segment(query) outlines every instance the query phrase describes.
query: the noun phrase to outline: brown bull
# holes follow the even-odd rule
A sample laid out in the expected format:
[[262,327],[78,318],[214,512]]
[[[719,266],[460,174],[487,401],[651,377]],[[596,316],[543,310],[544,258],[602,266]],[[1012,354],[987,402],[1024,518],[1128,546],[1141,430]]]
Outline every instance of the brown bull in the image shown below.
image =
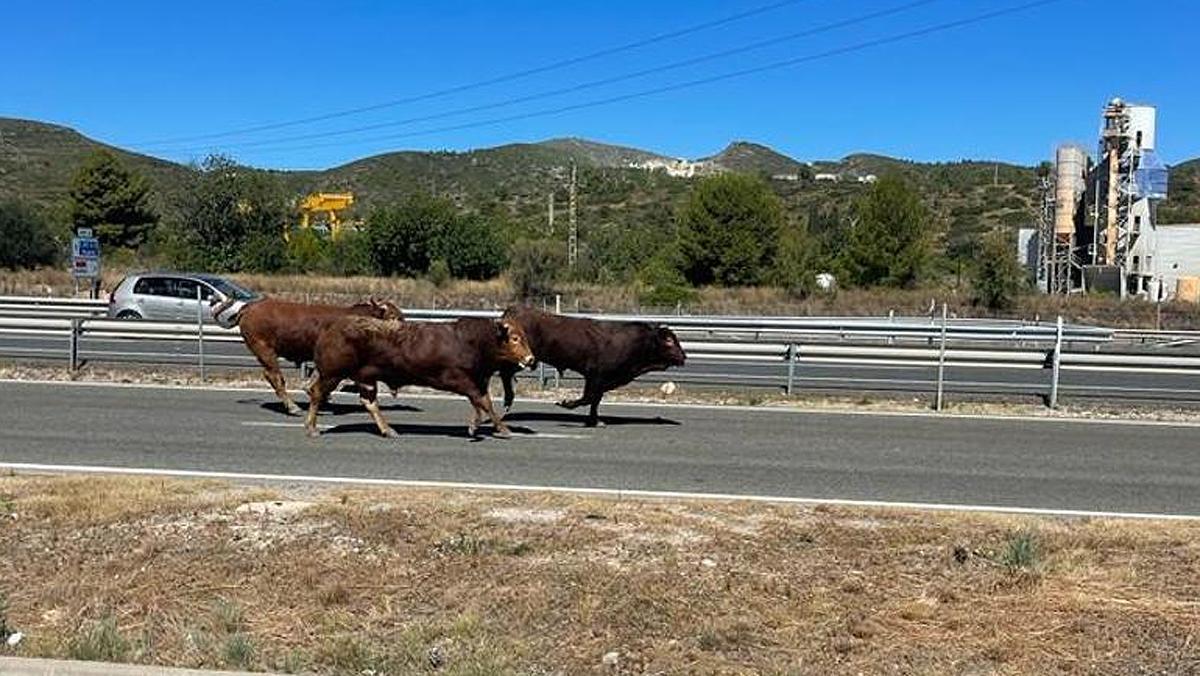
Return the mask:
[[[644,322],[603,321],[550,314],[527,307],[511,307],[504,313],[503,318],[512,320],[523,328],[537,359],[560,370],[574,370],[585,378],[582,395],[576,399],[559,402],[560,406],[570,409],[585,405],[590,407],[584,423],[590,427],[599,425],[598,407],[605,393],[629,383],[645,373],[684,366],[686,355],[675,334],[668,328]],[[504,393],[504,405],[507,410],[513,402],[513,377],[518,369],[503,367],[500,372]]]
[[350,316],[370,317],[380,319],[402,319],[403,315],[398,307],[389,301],[380,301],[374,298],[348,306],[297,303],[273,298],[268,298],[248,305],[237,314],[236,322],[246,345],[263,367],[265,376],[290,414],[297,415],[302,411],[289,396],[284,377],[278,365],[278,357],[299,364],[313,360],[315,346],[321,329],[332,320]]
[[405,385],[421,385],[466,396],[472,405],[472,413],[468,423],[468,435],[474,437],[483,413],[494,422],[496,436],[507,438],[511,434],[495,411],[487,387],[490,378],[501,366],[530,366],[534,358],[524,333],[517,323],[507,320],[463,318],[451,323],[425,324],[357,318],[345,318],[327,323],[317,341],[314,360],[317,371],[308,389],[310,403],[306,424],[307,435],[318,435],[316,424],[318,408],[343,379],[352,379],[359,387],[361,400],[383,436],[394,437],[396,433],[383,418],[377,403],[377,383],[382,382],[395,389]]

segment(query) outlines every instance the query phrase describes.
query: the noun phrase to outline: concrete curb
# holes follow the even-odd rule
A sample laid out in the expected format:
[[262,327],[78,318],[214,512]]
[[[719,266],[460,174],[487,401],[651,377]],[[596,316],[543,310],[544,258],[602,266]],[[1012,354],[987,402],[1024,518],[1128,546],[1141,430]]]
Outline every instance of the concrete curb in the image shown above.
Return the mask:
[[5,676],[190,676],[263,676],[264,672],[248,672],[214,671],[143,665],[132,665],[109,663],[9,657],[0,657],[0,675]]

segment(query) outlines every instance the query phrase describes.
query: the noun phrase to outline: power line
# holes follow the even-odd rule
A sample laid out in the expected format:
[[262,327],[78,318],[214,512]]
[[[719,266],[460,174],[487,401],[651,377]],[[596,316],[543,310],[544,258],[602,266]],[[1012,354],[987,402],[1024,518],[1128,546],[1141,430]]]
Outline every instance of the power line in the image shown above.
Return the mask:
[[[488,103],[403,119],[349,128],[255,141],[249,141],[226,144],[222,148],[254,148],[288,142],[349,135],[362,132],[408,125],[501,108],[604,86],[749,52],[846,27],[906,11],[941,0],[916,0],[904,4],[837,21],[801,31],[683,60],[560,88]],[[173,152],[185,151],[190,148],[179,148]]]
[[816,61],[941,32],[1056,3],[1064,0],[1035,0],[1035,1],[974,15],[968,17],[808,55],[692,80],[584,102],[508,116],[408,132],[346,141],[289,146],[269,149],[275,151],[294,151],[402,139],[519,121],[607,105],[690,88]]
[[144,146],[214,139],[290,127],[360,114],[433,99],[541,74],[677,38],[734,22],[808,0],[781,0],[776,2],[717,19],[567,59],[478,81],[370,105],[346,109],[308,117],[234,129],[226,131],[148,141],[131,144],[137,146]]

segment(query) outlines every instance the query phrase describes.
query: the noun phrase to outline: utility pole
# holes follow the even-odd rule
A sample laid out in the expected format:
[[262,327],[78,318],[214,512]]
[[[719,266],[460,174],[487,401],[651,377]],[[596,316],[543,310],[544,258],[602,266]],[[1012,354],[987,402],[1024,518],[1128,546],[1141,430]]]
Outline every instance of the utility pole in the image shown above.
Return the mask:
[[577,185],[576,166],[572,162],[571,173],[571,179],[569,191],[569,224],[568,247],[568,258],[569,268],[573,270],[575,268],[577,257],[577,238],[578,234],[577,213]]
[[548,219],[548,236],[553,236],[554,232],[554,209],[555,203],[553,190],[547,195]]

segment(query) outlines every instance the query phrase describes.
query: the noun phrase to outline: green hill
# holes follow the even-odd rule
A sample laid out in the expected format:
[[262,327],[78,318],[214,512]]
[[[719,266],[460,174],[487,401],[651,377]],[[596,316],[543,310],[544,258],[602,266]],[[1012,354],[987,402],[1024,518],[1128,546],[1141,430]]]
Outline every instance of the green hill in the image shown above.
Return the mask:
[[1168,197],[1159,207],[1158,214],[1161,223],[1200,223],[1200,157],[1171,167],[1169,176]]
[[191,169],[183,165],[127,151],[92,140],[67,127],[22,119],[0,118],[0,197],[16,196],[44,205],[53,204],[65,197],[73,174],[86,157],[96,149],[106,148],[117,154],[128,167],[146,176],[155,187],[157,206],[161,209],[182,186]]
[[807,165],[763,145],[744,141],[737,141],[731,143],[718,154],[702,160],[711,163],[722,170],[743,173],[751,173],[769,176],[778,176],[782,175],[802,177],[807,177],[812,174]]
[[[567,138],[459,152],[402,151],[380,154],[320,171],[273,171],[296,196],[312,190],[350,190],[356,194],[359,213],[419,190],[447,196],[464,208],[502,213],[529,233],[544,229],[547,195],[554,194],[561,213],[565,211],[569,166],[578,165],[581,224],[585,232],[629,225],[669,224],[672,207],[685,195],[692,180],[632,167],[635,163],[671,159],[649,151],[575,138]],[[948,244],[969,243],[971,236],[1000,224],[1021,225],[1032,223],[1038,198],[1035,168],[984,161],[921,163],[872,154],[853,154],[840,160],[803,163],[765,146],[742,141],[700,161],[703,173],[730,171],[796,178],[769,181],[793,214],[822,213],[833,219],[842,218],[852,201],[867,186],[858,179],[893,172],[901,174],[916,185],[945,228]],[[61,126],[25,120],[0,118],[0,197],[16,196],[45,205],[60,203],[66,196],[71,176],[87,154],[98,148],[109,148],[154,185],[156,206],[168,215],[176,194],[185,189],[190,167],[108,146]],[[1165,222],[1200,221],[1200,159],[1173,168],[1170,199],[1159,210]],[[838,182],[815,182],[813,172],[838,174]]]

